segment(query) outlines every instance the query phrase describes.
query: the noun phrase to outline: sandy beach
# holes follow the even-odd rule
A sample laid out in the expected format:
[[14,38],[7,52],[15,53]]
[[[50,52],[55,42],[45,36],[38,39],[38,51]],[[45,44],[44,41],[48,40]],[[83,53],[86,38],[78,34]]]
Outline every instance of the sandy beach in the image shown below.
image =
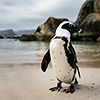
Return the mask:
[[63,88],[60,92],[56,91],[57,92],[53,92],[49,91],[49,88],[55,86],[56,86],[57,81],[56,80],[55,75],[52,68],[50,66],[48,69],[46,73],[43,73],[40,68],[40,64],[0,64],[0,100],[99,100],[100,98],[100,82],[99,78],[100,74],[100,68],[92,68],[80,67],[81,74],[82,78],[81,79],[77,79],[79,80],[79,84],[75,87],[76,89],[76,91],[72,94],[69,93],[67,94],[61,91],[64,89],[69,87],[70,86],[66,84],[62,84]]

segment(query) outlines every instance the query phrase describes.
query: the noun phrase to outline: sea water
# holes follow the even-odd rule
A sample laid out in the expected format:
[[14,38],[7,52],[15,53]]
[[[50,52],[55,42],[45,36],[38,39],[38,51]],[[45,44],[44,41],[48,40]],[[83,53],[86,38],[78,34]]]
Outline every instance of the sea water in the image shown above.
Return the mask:
[[[49,47],[49,42],[38,41],[26,42],[22,42],[18,40],[12,39],[0,39],[0,64],[4,64],[7,63],[5,64],[11,63],[15,64],[22,63],[32,64],[33,63],[41,63],[41,61],[44,55],[48,49]],[[77,56],[77,58],[79,62],[83,61],[94,62],[92,61],[100,62],[100,42],[74,42],[76,41],[72,42],[73,45],[75,49]]]
[[43,42],[41,41],[42,42],[37,41],[27,42],[20,42],[19,40],[9,39],[0,39],[0,63],[39,63],[43,54],[44,53],[45,53],[48,48],[48,43]]

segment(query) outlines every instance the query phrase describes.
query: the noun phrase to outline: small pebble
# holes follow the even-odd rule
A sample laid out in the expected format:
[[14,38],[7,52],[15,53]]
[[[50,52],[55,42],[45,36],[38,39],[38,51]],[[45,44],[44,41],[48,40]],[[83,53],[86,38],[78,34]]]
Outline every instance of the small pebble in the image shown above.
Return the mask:
[[95,85],[95,83],[92,83],[92,85]]

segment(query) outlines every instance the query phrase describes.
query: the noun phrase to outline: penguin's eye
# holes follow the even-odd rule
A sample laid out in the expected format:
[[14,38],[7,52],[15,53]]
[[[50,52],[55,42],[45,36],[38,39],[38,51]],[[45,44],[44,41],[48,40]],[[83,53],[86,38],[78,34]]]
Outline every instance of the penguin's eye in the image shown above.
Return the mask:
[[73,24],[69,24],[70,27],[75,27],[75,25]]

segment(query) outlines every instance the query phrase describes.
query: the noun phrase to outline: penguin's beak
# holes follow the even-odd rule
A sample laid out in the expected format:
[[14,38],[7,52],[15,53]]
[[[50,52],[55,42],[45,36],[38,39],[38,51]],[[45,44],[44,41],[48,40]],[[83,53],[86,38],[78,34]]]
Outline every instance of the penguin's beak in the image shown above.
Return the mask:
[[80,27],[78,33],[83,33],[83,31]]

